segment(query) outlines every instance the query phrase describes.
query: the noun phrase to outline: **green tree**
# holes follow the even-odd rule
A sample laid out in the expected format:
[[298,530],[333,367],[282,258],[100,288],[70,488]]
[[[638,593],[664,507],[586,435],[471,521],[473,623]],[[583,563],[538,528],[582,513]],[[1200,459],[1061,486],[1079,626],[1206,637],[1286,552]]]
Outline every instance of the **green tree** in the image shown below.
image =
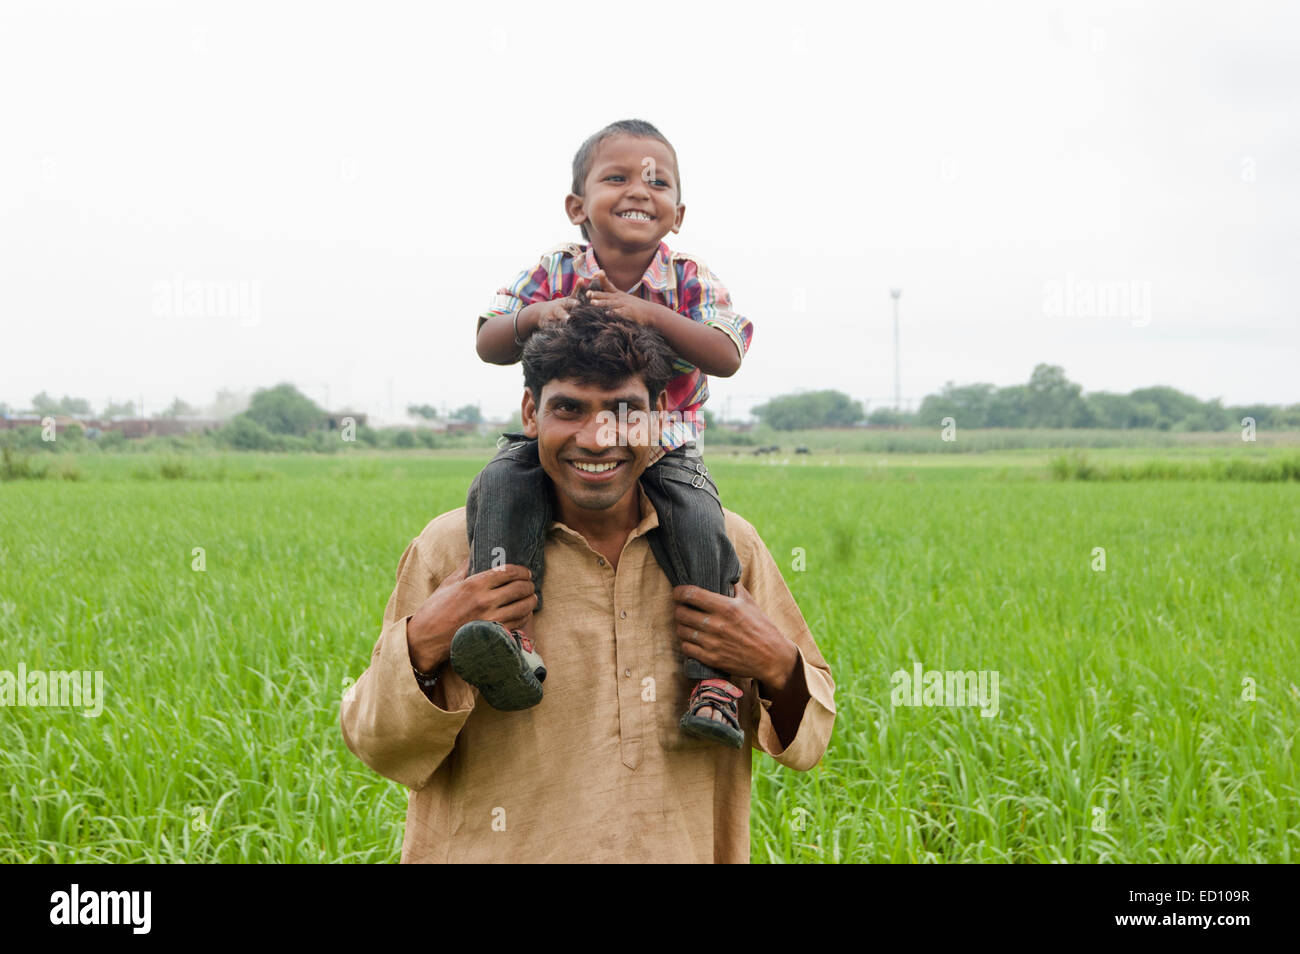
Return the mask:
[[229,420],[218,433],[220,439],[236,449],[264,451],[277,449],[278,443],[274,435],[264,427],[246,414],[240,414]]
[[167,418],[190,417],[198,416],[198,410],[178,397],[175,397],[174,401],[167,409],[162,412],[160,416]]
[[1201,402],[1195,397],[1168,386],[1156,386],[1133,391],[1130,395],[1131,399],[1138,403],[1154,406],[1157,410],[1156,418],[1152,424],[1144,424],[1139,426],[1153,426],[1158,429],[1168,430],[1201,409]]
[[860,402],[854,401],[845,394],[834,389],[780,396],[754,408],[752,413],[768,426],[778,430],[788,430],[851,426],[862,420],[864,416]]
[[438,418],[438,413],[435,407],[428,404],[418,405],[412,404],[407,406],[407,413],[413,416],[418,416],[427,420],[433,420]]
[[952,416],[961,427],[978,428],[989,426],[989,421],[997,390],[994,385],[986,383],[956,386],[950,380],[938,394],[925,396],[917,415],[918,422],[925,426],[938,426],[944,417]]
[[479,425],[482,421],[482,415],[479,406],[475,404],[466,405],[452,412],[451,417],[465,421],[474,425]]
[[1034,369],[1027,387],[1028,407],[1028,426],[1057,428],[1086,426],[1089,415],[1086,405],[1082,398],[1082,385],[1069,382],[1062,367],[1039,363]]
[[104,419],[110,419],[118,417],[134,417],[136,414],[136,407],[130,402],[114,402],[110,401],[105,407],[101,414]]
[[289,383],[283,383],[273,388],[255,391],[245,415],[270,433],[303,436],[325,425],[326,416],[323,410]]
[[32,399],[34,411],[40,416],[53,415],[89,415],[93,413],[89,402],[83,398],[74,398],[65,394],[61,399],[57,400],[50,397],[46,392],[42,391]]

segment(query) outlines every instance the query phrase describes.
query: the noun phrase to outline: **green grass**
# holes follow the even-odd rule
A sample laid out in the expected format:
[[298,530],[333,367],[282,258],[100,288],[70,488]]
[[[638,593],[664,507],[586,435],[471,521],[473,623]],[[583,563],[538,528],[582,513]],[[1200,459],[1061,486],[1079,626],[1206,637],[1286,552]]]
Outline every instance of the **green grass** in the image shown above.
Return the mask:
[[[756,756],[752,829],[755,861],[1300,861],[1300,779],[1294,745],[1300,722],[1295,620],[1300,619],[1300,490],[1295,484],[1177,480],[1053,481],[1050,450],[955,458],[865,455],[778,462],[716,454],[709,462],[727,503],[762,532],[835,673],[839,714],[830,749],[818,769],[797,774]],[[78,460],[80,480],[14,480],[0,484],[0,669],[104,670],[109,702],[98,719],[62,709],[0,708],[0,861],[396,861],[401,837],[406,791],[369,771],[347,751],[338,729],[339,696],[368,660],[401,551],[432,515],[457,506],[487,450],[457,455],[94,455]],[[998,670],[1001,711],[989,720],[973,709],[892,707],[890,673],[919,661],[928,669]],[[1129,461],[1135,450],[1088,453],[1101,462]],[[206,570],[193,571],[194,547],[203,547]],[[1095,547],[1105,548],[1106,570],[1094,571]]]

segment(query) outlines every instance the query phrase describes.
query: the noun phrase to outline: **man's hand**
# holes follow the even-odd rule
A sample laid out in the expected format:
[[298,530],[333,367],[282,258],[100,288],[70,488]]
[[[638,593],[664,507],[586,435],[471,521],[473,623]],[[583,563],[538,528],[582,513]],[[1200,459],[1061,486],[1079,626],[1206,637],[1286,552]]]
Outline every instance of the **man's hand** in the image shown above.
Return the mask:
[[469,558],[457,570],[448,576],[408,620],[407,631],[408,649],[412,663],[421,671],[429,671],[449,659],[451,641],[458,629],[467,622],[479,619],[501,622],[508,629],[523,629],[538,602],[529,568],[520,565],[506,564],[468,576]]
[[654,309],[663,307],[616,289],[601,269],[595,273],[588,291],[588,299],[594,304],[602,305],[614,313],[643,325],[654,327]]
[[765,686],[777,692],[783,691],[793,672],[798,658],[797,648],[763,613],[748,591],[737,581],[734,597],[725,597],[694,586],[677,586],[672,593],[677,605],[674,613],[683,654],[735,676],[756,678]]

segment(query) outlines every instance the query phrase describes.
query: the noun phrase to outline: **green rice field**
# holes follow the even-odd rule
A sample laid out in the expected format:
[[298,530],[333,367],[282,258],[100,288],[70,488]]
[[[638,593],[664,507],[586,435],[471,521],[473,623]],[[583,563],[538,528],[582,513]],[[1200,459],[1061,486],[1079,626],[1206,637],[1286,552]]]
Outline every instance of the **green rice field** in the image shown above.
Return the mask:
[[[1177,466],[1140,470],[1157,452],[1131,448],[1087,452],[1095,467],[1052,465],[1060,450],[992,451],[986,454],[714,455],[704,450],[727,506],[748,518],[765,538],[834,673],[839,714],[829,751],[816,770],[797,774],[756,753],[751,852],[755,862],[1300,862],[1300,482],[1244,478],[1212,462],[1231,452],[1207,448]],[[58,464],[67,478],[0,482],[0,670],[103,670],[106,696],[101,716],[57,708],[0,707],[0,862],[396,862],[400,850],[406,790],[370,771],[347,750],[337,726],[341,693],[367,663],[403,548],[433,515],[458,506],[486,451],[328,456],[220,455],[180,458],[100,454]],[[997,672],[1000,696],[996,716],[968,706],[895,706],[892,673],[924,670]],[[1286,448],[1259,448],[1261,460],[1280,460]]]

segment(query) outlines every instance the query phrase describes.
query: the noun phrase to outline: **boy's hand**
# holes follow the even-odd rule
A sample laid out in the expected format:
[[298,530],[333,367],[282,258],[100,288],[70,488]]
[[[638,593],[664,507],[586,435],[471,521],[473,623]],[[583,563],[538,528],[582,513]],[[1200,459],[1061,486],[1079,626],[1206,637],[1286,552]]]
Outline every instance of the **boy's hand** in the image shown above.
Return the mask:
[[550,327],[567,321],[569,316],[568,310],[577,305],[576,299],[569,297],[536,304],[538,311],[536,322],[538,329]]
[[594,275],[587,293],[588,300],[595,304],[602,305],[614,313],[643,325],[654,326],[653,304],[630,294],[616,290],[601,269]]

